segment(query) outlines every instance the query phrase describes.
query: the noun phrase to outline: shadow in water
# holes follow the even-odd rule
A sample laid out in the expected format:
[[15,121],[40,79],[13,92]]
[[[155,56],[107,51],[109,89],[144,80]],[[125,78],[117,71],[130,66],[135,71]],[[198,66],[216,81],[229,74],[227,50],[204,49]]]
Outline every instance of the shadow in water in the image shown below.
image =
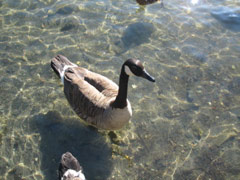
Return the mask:
[[60,161],[62,154],[68,151],[72,153],[79,161],[83,167],[83,171],[87,179],[92,179],[90,180],[99,179],[104,180],[110,175],[112,168],[111,154],[112,152],[111,147],[107,144],[102,136],[94,129],[89,128],[75,119],[63,119],[60,114],[56,112],[51,111],[46,114],[39,114],[35,116],[30,120],[31,124],[31,128],[40,133],[41,139],[40,150],[42,154],[41,169],[45,176],[45,179],[57,179],[57,171]]
[[216,19],[226,28],[230,30],[239,32],[240,30],[240,16],[239,9],[233,9],[226,7],[222,7],[211,11],[211,15]]

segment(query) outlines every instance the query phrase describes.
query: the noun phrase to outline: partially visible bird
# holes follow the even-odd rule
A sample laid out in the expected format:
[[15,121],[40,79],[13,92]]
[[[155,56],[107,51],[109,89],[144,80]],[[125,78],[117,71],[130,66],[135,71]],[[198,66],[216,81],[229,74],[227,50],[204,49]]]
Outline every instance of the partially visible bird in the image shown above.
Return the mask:
[[82,172],[82,167],[80,165],[78,161],[70,152],[67,152],[62,155],[61,160],[58,171],[59,178],[57,179],[62,180],[85,180],[85,177],[83,173]]
[[138,4],[143,5],[145,5],[154,3],[161,0],[136,0]]

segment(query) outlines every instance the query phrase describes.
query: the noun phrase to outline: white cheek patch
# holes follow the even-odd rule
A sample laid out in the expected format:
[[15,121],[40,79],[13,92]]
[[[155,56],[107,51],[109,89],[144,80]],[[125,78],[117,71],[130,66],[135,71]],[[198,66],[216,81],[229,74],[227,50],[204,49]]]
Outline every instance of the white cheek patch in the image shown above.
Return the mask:
[[138,64],[140,61],[141,60],[136,60],[136,64]]
[[124,67],[125,73],[129,76],[134,75],[128,66],[125,65]]

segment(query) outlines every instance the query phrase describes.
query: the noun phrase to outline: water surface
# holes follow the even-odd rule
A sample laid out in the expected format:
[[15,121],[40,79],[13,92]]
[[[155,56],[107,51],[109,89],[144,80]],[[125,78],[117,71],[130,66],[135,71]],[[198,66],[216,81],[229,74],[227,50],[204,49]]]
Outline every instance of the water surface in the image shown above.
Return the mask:
[[[69,151],[79,159],[88,180],[123,180],[192,179],[226,179],[231,180],[240,179],[240,49],[239,12],[240,2],[233,0],[180,0],[164,1],[164,7],[160,2],[142,8],[133,0],[112,1],[108,0],[75,1],[57,0],[38,1],[32,0],[2,0],[0,4],[0,147],[0,179],[7,180],[25,179],[48,180],[57,178],[57,167],[62,153]],[[127,57],[138,58],[144,62],[146,68],[156,79],[155,85],[133,76],[129,82],[129,97],[133,110],[133,119],[124,128],[116,132],[117,138],[111,138],[106,131],[97,131],[85,125],[70,108],[64,96],[62,85],[50,67],[50,59],[58,54],[63,54],[77,64],[104,75],[117,82],[121,65]]]

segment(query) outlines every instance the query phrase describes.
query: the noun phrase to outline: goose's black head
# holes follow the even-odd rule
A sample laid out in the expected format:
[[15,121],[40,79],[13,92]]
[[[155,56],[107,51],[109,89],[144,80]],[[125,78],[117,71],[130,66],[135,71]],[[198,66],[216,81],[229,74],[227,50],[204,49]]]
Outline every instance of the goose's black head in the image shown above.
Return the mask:
[[131,76],[129,75],[133,75],[144,78],[152,82],[155,82],[155,78],[153,77],[145,70],[143,65],[140,60],[134,59],[128,59],[128,61],[127,59],[123,65],[123,69],[126,75]]

